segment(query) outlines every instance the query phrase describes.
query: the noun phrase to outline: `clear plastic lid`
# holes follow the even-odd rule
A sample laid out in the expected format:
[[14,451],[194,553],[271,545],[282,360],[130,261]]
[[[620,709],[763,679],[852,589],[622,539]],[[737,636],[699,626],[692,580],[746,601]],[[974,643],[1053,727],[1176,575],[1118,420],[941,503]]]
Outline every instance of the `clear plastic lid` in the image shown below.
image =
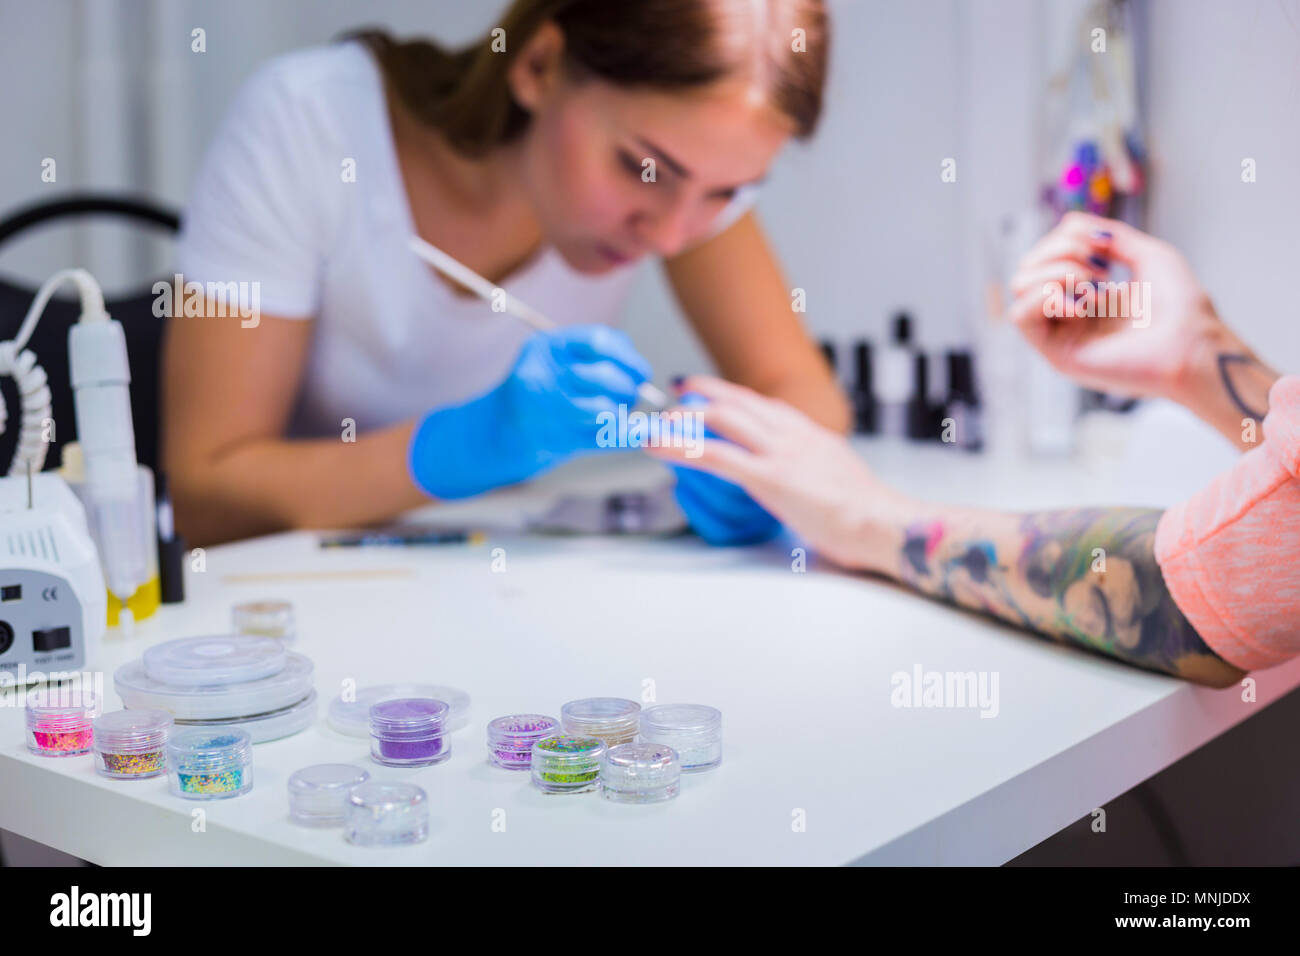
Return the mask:
[[559,770],[570,771],[582,769],[592,769],[598,767],[606,749],[605,743],[598,738],[561,734],[545,738],[537,742],[532,749],[534,770],[544,768],[547,772]]
[[305,699],[312,691],[314,667],[310,660],[299,654],[287,653],[284,668],[276,674],[255,680],[218,686],[186,686],[169,684],[152,678],[145,672],[142,661],[136,660],[120,666],[114,676],[114,687],[128,709],[161,709],[171,713],[179,720],[212,720],[247,717],[289,707]]
[[371,779],[369,772],[363,768],[348,764],[319,764],[303,768],[293,773],[288,780],[288,790],[291,813],[296,818],[311,822],[342,822],[350,789]]
[[174,722],[171,714],[160,710],[122,710],[106,713],[96,718],[93,724],[94,747],[97,751],[120,754],[153,752],[162,749],[173,730]]
[[67,688],[48,688],[28,693],[25,710],[27,727],[49,732],[72,731],[89,727],[98,707],[98,702],[90,691]]
[[548,716],[535,714],[520,714],[500,717],[489,722],[487,729],[488,746],[518,750],[529,750],[539,740],[559,733],[559,722],[554,718]]
[[450,708],[444,701],[428,698],[400,698],[376,703],[370,709],[371,734],[376,737],[391,738],[427,738],[441,736],[445,730],[445,720]]
[[421,787],[408,783],[376,781],[372,780],[350,788],[345,805],[345,835],[349,842],[361,845],[376,845],[417,842],[427,835],[428,820],[427,794]]
[[718,709],[706,705],[688,704],[665,704],[649,707],[640,714],[640,733],[647,738],[657,734],[676,737],[696,737],[707,738],[720,735],[722,715]]
[[637,731],[640,705],[632,700],[608,697],[575,700],[564,704],[561,710],[564,733],[581,736],[614,736]]
[[293,607],[290,602],[282,600],[261,600],[237,604],[232,609],[232,627],[237,634],[256,635],[281,641],[291,641],[296,635]]
[[177,720],[176,727],[187,729],[204,729],[216,731],[226,729],[242,729],[248,732],[253,743],[260,743],[289,736],[306,729],[315,721],[318,707],[318,698],[315,691],[311,691],[306,698],[288,707],[261,714],[220,719],[202,720]]
[[370,707],[383,701],[405,698],[429,698],[444,701],[450,709],[443,723],[444,731],[457,731],[469,723],[470,698],[464,691],[440,685],[409,683],[393,683],[370,686],[356,690],[351,701],[341,695],[333,700],[328,709],[328,722],[331,728],[348,736],[365,737],[370,735]]
[[600,774],[601,786],[620,791],[655,791],[679,782],[681,774],[681,761],[676,751],[665,745],[639,742],[618,745],[607,750],[603,757]]
[[246,731],[238,729],[220,731],[192,730],[179,732],[170,739],[167,746],[167,758],[169,767],[182,774],[215,774],[244,767],[251,763],[251,737]]
[[239,634],[183,638],[162,643],[146,650],[142,657],[144,672],[152,680],[176,687],[224,686],[258,680],[275,675],[284,670],[288,658],[283,643],[272,638]]

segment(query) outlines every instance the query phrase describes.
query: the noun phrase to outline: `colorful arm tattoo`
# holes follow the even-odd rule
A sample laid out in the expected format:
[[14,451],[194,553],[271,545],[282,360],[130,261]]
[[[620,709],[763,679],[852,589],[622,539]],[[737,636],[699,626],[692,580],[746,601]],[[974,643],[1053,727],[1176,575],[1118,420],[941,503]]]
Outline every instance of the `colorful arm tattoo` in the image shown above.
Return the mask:
[[905,530],[900,564],[903,580],[924,592],[1069,643],[1079,645],[1142,667],[1222,687],[1241,678],[1242,672],[1223,661],[1204,643],[1173,602],[1154,556],[1154,534],[1161,512],[1153,509],[1076,509],[1017,516],[966,516],[915,523]]

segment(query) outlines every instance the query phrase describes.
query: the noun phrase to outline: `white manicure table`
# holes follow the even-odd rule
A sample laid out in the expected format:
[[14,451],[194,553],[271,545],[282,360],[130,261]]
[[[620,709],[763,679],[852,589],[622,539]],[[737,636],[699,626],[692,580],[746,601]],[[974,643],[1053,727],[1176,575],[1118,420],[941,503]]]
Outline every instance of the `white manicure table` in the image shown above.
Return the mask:
[[[712,549],[692,538],[546,537],[500,531],[481,544],[322,550],[311,533],[289,533],[208,549],[204,572],[187,574],[187,600],[137,624],[130,636],[110,631],[94,667],[103,671],[113,710],[112,671],[154,642],[228,630],[232,604],[268,596],[293,602],[300,636],[294,649],[313,659],[322,708],[315,726],[295,736],[255,746],[253,792],[227,801],[195,802],[169,796],[165,780],[118,781],[96,776],[90,756],[47,760],[24,751],[22,709],[0,706],[0,827],[102,865],[349,864],[375,865],[610,864],[680,865],[1001,864],[1159,771],[1300,685],[1300,661],[1257,675],[1257,701],[1245,704],[1239,688],[1206,690],[1062,646],[908,593],[895,585],[829,570],[812,555],[805,574],[792,570],[791,541],[751,549]],[[684,777],[679,798],[649,807],[612,804],[596,793],[550,797],[530,788],[527,775],[487,765],[484,727],[492,717],[525,711],[557,715],[562,702],[587,695],[712,704],[724,712],[724,761],[715,771]],[[1008,458],[876,440],[860,446],[880,474],[921,496],[1024,510],[1090,504],[1166,504],[1187,491],[1177,468],[1154,475],[1101,454],[1084,467],[1075,461]],[[366,740],[343,736],[326,725],[324,706],[349,679],[359,686],[411,679],[463,688],[472,698],[470,726],[454,734],[450,760],[417,771],[388,769],[369,762]],[[368,767],[374,778],[413,781],[427,790],[432,821],[426,843],[372,850],[346,844],[339,829],[306,829],[289,820],[285,781],[298,768],[321,762],[349,762]],[[434,511],[440,523],[512,523],[563,489],[630,490],[665,480],[659,466],[634,454],[569,467],[531,485]],[[918,670],[997,675],[997,715],[983,718],[977,708],[894,707],[891,676]],[[245,582],[227,577],[344,571],[344,576]],[[505,571],[492,570],[495,548],[504,548]]]

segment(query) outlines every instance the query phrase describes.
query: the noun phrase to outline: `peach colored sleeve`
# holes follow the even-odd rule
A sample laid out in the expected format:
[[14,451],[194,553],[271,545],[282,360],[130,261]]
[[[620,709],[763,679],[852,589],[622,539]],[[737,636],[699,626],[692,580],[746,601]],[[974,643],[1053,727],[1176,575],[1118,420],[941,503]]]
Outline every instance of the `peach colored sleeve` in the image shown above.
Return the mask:
[[1155,556],[1175,603],[1208,646],[1229,663],[1246,670],[1270,667],[1300,654],[1300,376],[1280,378],[1270,391],[1270,409],[1263,425],[1263,442],[1191,499],[1169,509],[1160,519],[1155,536]]

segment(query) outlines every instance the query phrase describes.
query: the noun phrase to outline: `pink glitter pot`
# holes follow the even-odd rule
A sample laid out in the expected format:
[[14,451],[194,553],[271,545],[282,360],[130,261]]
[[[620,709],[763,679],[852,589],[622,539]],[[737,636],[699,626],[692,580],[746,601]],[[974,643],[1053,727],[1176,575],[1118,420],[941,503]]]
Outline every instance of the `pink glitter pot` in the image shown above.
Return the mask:
[[559,732],[559,723],[555,718],[534,714],[521,714],[499,717],[490,722],[487,729],[487,740],[490,762],[497,767],[510,770],[530,770],[533,745],[538,741]]
[[450,708],[445,702],[428,698],[401,698],[377,703],[370,708],[371,757],[382,765],[397,767],[426,766],[442,762],[451,755],[450,741],[446,736],[445,721]]
[[29,698],[26,709],[27,743],[28,749],[34,754],[50,757],[66,757],[90,752],[93,742],[92,718],[95,704],[62,706],[54,705],[58,699],[58,693],[47,696],[36,695]]

